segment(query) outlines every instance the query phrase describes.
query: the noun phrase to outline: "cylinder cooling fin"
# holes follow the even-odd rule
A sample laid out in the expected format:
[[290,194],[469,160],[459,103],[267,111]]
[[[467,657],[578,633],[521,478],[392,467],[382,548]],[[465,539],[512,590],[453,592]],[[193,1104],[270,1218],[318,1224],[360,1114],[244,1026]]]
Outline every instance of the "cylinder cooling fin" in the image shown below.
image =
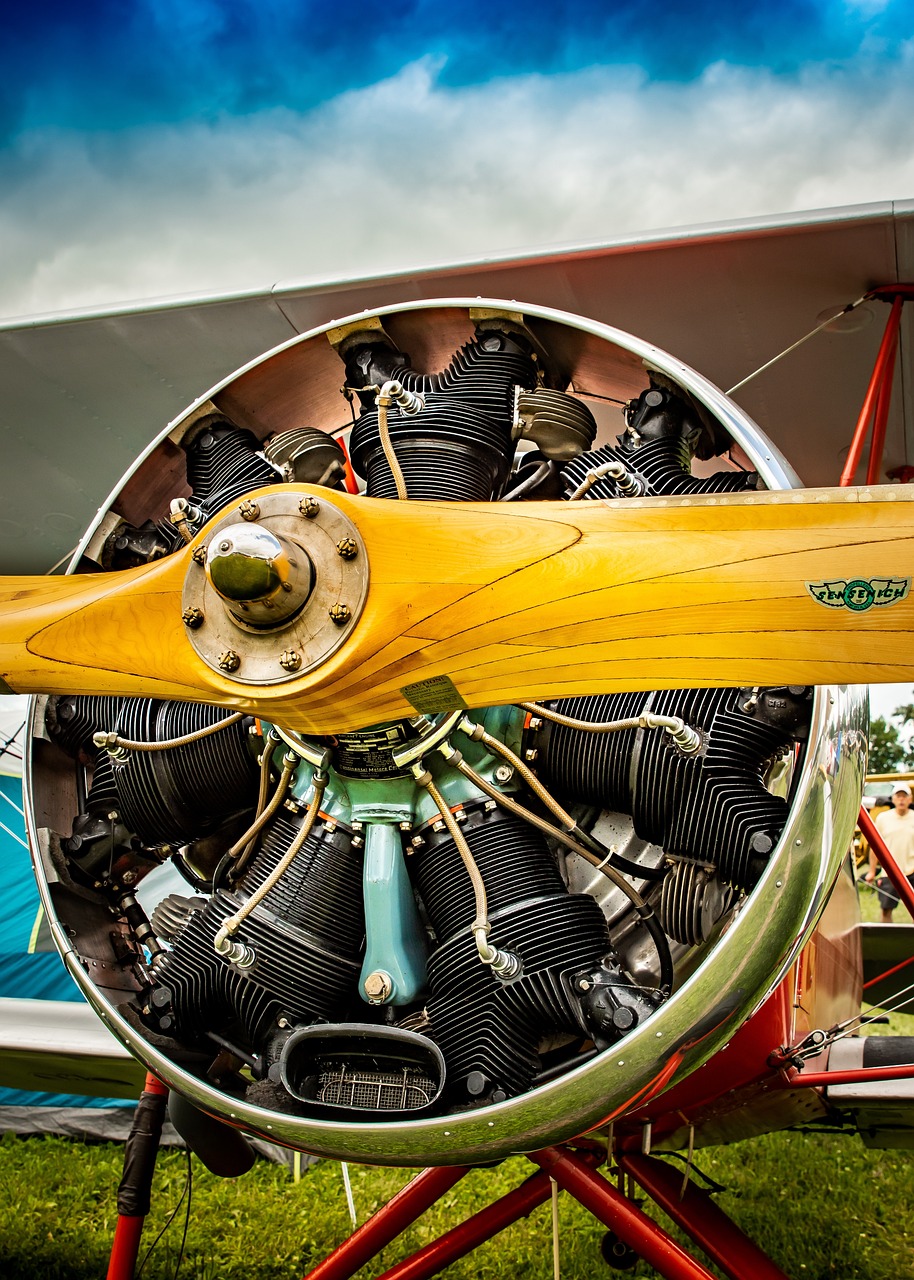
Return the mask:
[[[862,700],[850,691],[790,687],[645,690],[520,705],[436,710],[313,739],[231,709],[141,698],[58,696],[35,701],[28,816],[50,920],[68,965],[92,1004],[147,1065],[204,1111],[290,1145],[349,1159],[420,1165],[485,1161],[591,1129],[658,1078],[688,1072],[712,1054],[764,993],[773,969],[787,965],[840,858],[864,752]],[[124,569],[168,556],[201,534],[197,595],[185,593],[183,621],[190,641],[214,667],[280,683],[312,661],[305,599],[326,589],[326,570],[301,557],[285,524],[261,538],[260,520],[312,521],[337,576],[371,595],[358,537],[331,526],[314,493],[343,486],[382,501],[558,503],[724,495],[796,482],[788,466],[739,408],[688,367],[622,332],[542,308],[475,300],[400,307],[346,321],[278,349],[216,388],[147,452],[86,538],[80,569]],[[328,597],[323,624],[338,640],[351,618]],[[225,634],[207,631],[214,596],[230,600]]]

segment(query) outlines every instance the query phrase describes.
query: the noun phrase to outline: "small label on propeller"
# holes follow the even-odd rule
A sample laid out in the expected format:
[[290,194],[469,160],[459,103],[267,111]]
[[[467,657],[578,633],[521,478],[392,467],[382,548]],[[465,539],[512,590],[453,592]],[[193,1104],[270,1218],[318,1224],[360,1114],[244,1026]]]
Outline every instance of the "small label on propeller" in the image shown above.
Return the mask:
[[911,578],[882,577],[873,579],[835,580],[820,582],[807,582],[805,586],[811,597],[819,603],[832,608],[847,608],[854,612],[863,612],[874,606],[887,606],[905,599],[910,592]]
[[424,680],[402,687],[400,691],[415,709],[424,714],[446,712],[469,708],[448,676],[443,675]]

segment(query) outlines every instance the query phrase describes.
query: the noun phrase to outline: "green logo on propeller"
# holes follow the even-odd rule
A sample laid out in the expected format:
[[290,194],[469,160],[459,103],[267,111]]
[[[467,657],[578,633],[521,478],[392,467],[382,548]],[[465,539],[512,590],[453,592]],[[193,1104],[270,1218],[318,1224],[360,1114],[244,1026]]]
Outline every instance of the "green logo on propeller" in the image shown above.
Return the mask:
[[847,608],[855,612],[863,612],[875,606],[885,606],[893,604],[906,598],[910,590],[911,578],[883,577],[874,579],[835,580],[805,584],[808,592],[816,602],[832,608]]

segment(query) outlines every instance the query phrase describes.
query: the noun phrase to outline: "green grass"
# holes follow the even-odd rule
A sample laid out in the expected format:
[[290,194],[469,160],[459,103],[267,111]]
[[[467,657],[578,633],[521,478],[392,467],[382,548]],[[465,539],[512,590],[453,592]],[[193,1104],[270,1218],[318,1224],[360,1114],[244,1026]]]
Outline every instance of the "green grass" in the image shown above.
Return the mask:
[[[858,883],[858,896],[860,904],[862,920],[866,923],[876,923],[881,920],[876,889],[874,885],[866,883],[861,874]],[[905,907],[899,905],[894,909],[893,917],[894,923],[910,924],[912,921]]]
[[[914,1176],[914,1152],[867,1151],[855,1136],[779,1134],[697,1153],[697,1165],[727,1188],[717,1201],[796,1280],[912,1280],[914,1276],[914,1226],[909,1232],[910,1190]],[[243,1179],[222,1181],[208,1174],[195,1160],[193,1211],[182,1277],[187,1280],[283,1280],[298,1278],[347,1236],[349,1223],[339,1165],[321,1161],[296,1186],[286,1169],[260,1162]],[[121,1171],[122,1148],[106,1145],[88,1147],[56,1139],[7,1139],[0,1143],[0,1275],[5,1280],[95,1280],[104,1274],[115,1217],[115,1192]],[[454,1280],[480,1277],[552,1280],[550,1211],[547,1204],[445,1273]],[[370,1278],[523,1180],[533,1166],[515,1158],[497,1169],[472,1171],[430,1213],[363,1271]],[[567,1280],[616,1275],[600,1260],[599,1245],[604,1229],[564,1194],[560,1201],[562,1275]],[[163,1151],[158,1161],[153,1205],[144,1240],[151,1241],[179,1197],[185,1181],[185,1154]],[[354,1195],[360,1222],[409,1178],[407,1171],[352,1167]],[[183,1209],[145,1268],[143,1280],[163,1280],[173,1274],[183,1221]],[[655,1274],[643,1261],[629,1275],[647,1278]]]

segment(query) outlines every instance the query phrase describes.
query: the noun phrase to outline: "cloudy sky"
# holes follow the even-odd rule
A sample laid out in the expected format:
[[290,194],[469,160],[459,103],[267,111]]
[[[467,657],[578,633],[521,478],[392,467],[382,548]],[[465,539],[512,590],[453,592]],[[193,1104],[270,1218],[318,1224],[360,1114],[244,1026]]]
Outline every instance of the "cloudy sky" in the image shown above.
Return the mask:
[[[218,292],[397,269],[550,244],[600,241],[656,228],[914,195],[914,9],[908,0],[776,0],[731,7],[704,0],[609,0],[589,5],[578,0],[470,0],[451,6],[428,0],[85,0],[79,5],[50,0],[7,9],[0,52],[0,318],[180,293]],[[894,688],[875,703],[877,713],[896,705]]]
[[468,0],[450,7],[433,0],[221,0],[85,0],[79,5],[50,1],[6,11],[0,60],[0,317],[177,293],[232,290],[306,278],[350,275],[547,244],[598,241],[659,227],[914,195],[914,12],[908,0],[781,0],[731,7],[703,0],[609,0],[589,5],[578,0]]

